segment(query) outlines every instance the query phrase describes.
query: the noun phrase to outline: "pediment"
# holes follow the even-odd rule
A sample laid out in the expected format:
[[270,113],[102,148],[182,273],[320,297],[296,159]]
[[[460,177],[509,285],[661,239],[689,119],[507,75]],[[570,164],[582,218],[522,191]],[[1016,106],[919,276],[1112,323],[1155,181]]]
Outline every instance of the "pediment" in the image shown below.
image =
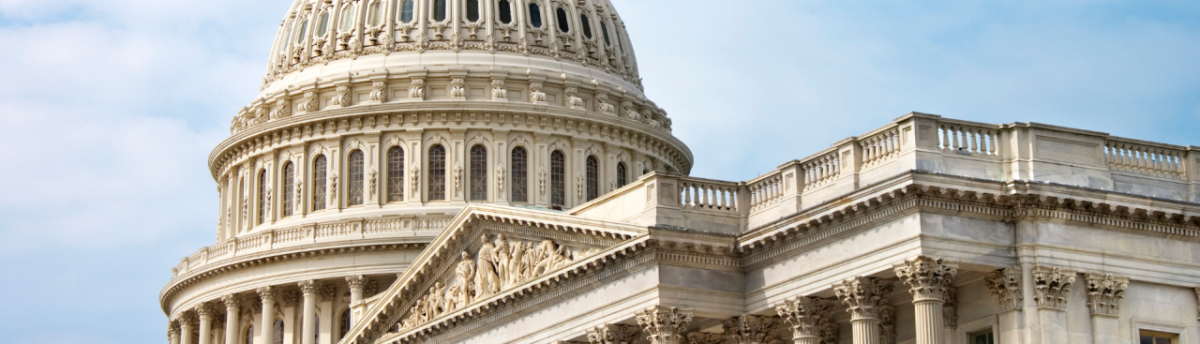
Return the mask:
[[462,319],[478,313],[480,309],[494,308],[497,301],[506,297],[525,293],[541,280],[559,273],[588,259],[646,233],[645,227],[586,219],[545,211],[488,205],[473,205],[463,210],[389,290],[381,294],[381,301],[368,310],[363,323],[357,324],[348,336],[355,339],[350,343],[372,343],[386,332],[406,333],[415,329],[433,326],[448,319]]

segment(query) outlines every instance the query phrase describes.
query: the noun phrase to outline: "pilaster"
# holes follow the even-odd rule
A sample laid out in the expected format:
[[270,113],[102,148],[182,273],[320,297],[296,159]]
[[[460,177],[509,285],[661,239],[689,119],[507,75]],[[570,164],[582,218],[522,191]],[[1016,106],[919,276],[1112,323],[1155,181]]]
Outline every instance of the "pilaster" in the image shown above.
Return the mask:
[[1120,342],[1120,337],[1118,331],[1119,303],[1128,287],[1129,277],[1120,277],[1109,274],[1090,272],[1084,275],[1087,283],[1087,300],[1092,322],[1093,340],[1095,344],[1115,344]]
[[1022,310],[1024,299],[1022,291],[1022,269],[1018,266],[994,271],[984,278],[984,284],[997,299],[997,304],[1000,310],[996,332],[997,338],[997,343],[1006,344],[1019,344],[1024,342],[1021,335],[1023,315]]
[[827,300],[809,297],[801,297],[787,300],[783,304],[776,306],[778,314],[788,326],[791,331],[794,344],[820,344],[823,338],[823,331],[832,325],[836,338],[836,325],[830,321],[832,306]]
[[1031,274],[1036,302],[1042,342],[1047,344],[1060,343],[1068,343],[1066,312],[1071,285],[1075,282],[1076,275],[1075,271],[1058,267],[1035,265],[1031,270]]
[[636,317],[638,324],[644,328],[647,333],[652,344],[682,344],[686,343],[686,339],[685,334],[688,326],[693,318],[692,312],[680,312],[676,307],[669,307],[655,306],[638,312]]

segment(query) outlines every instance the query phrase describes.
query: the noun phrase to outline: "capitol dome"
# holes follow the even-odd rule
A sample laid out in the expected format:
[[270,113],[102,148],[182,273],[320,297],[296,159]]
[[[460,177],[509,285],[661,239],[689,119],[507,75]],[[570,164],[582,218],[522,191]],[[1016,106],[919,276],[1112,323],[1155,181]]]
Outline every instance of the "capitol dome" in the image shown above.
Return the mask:
[[[207,162],[220,192],[215,244],[182,259],[159,296],[162,307],[178,329],[198,317],[202,328],[220,327],[203,321],[241,321],[238,337],[280,338],[297,327],[294,306],[301,295],[320,295],[320,333],[347,331],[351,307],[393,281],[465,206],[479,204],[556,211],[583,205],[652,171],[689,173],[693,158],[687,147],[672,135],[668,114],[644,96],[631,43],[620,18],[607,0],[554,1],[538,0],[297,0],[287,10],[270,51],[269,66],[259,96],[232,118],[231,136],[216,147]],[[255,309],[271,319],[237,320],[238,307],[249,299],[278,300],[278,311]],[[185,331],[201,338],[213,333]]]

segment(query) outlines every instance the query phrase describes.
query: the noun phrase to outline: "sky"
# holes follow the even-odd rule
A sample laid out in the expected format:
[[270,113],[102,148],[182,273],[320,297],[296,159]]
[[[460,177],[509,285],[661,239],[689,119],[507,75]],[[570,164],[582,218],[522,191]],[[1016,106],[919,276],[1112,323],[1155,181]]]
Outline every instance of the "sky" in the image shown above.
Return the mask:
[[[692,148],[696,161],[692,176],[743,181],[914,111],[988,123],[1039,122],[1100,131],[1119,136],[1183,145],[1200,142],[1200,1],[1039,0],[971,1],[612,0],[624,19],[635,48],[648,97],[667,110],[674,122],[674,133]],[[216,185],[205,165],[208,154],[228,133],[229,119],[258,95],[271,40],[291,0],[246,1],[242,0],[0,0],[0,133],[0,235],[0,334],[0,343],[149,343],[166,341],[166,322],[156,298],[178,260],[213,242],[217,216]]]

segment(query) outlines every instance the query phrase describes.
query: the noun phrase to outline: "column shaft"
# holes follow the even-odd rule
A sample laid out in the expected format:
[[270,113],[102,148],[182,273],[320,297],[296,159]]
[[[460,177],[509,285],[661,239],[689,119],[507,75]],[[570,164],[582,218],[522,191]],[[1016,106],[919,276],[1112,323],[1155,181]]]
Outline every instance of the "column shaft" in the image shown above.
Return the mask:
[[238,343],[238,334],[240,306],[236,304],[227,303],[226,327],[225,332],[225,344],[231,344]]
[[194,330],[193,325],[191,321],[183,320],[185,321],[181,321],[180,342],[182,344],[194,344],[192,334]]
[[1121,342],[1118,331],[1119,327],[1118,318],[1114,316],[1096,315],[1092,315],[1093,343],[1098,344],[1117,344]]
[[201,315],[199,322],[199,344],[212,344],[212,339],[211,331],[212,315]]
[[916,344],[944,344],[943,331],[944,331],[943,302],[935,299],[929,299],[914,302],[915,310]]
[[853,344],[880,344],[880,320],[871,318],[851,319],[853,338]]
[[274,312],[275,301],[273,296],[273,292],[270,287],[265,287],[258,290],[261,298],[262,306],[260,335],[260,339],[265,344],[273,344]]
[[316,284],[312,281],[300,282],[303,290],[303,298],[302,329],[301,333],[302,337],[300,341],[301,344],[315,344],[315,338],[317,333],[316,310],[318,299]]
[[171,326],[169,329],[168,334],[169,344],[180,344],[180,330],[173,328],[173,325],[169,325]]

